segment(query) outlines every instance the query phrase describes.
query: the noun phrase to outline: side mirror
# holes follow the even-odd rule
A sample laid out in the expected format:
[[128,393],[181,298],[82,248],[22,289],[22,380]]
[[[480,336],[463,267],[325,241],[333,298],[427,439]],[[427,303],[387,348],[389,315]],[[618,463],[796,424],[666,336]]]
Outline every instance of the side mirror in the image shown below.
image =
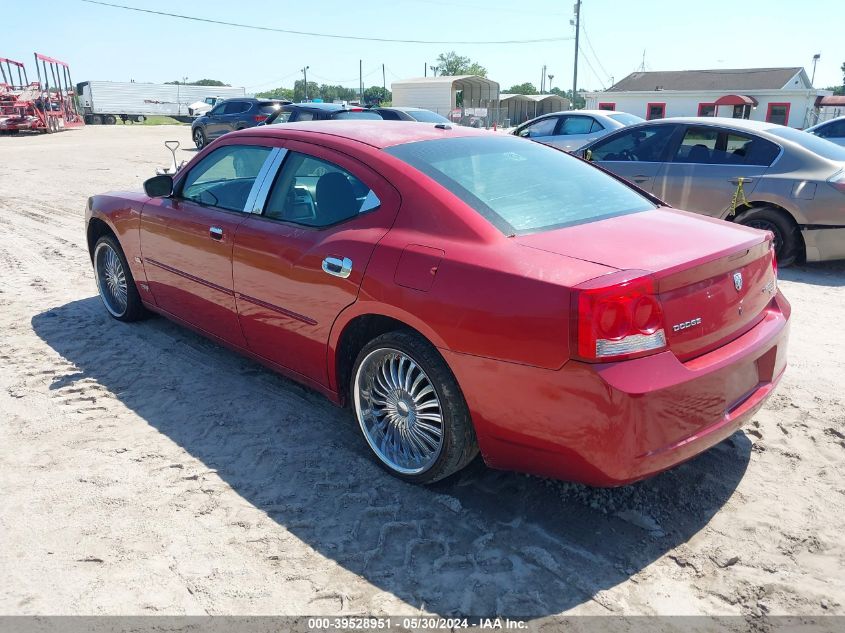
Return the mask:
[[172,195],[173,191],[173,178],[169,175],[158,175],[149,179],[144,182],[144,189],[146,194],[151,197],[168,197]]

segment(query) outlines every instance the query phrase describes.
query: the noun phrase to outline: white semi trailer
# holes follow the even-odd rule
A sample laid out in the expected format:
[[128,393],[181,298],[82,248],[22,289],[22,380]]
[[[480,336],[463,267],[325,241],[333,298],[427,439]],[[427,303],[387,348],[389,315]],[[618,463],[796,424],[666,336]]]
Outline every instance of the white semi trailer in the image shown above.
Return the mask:
[[142,122],[148,116],[167,116],[184,121],[190,121],[194,116],[189,110],[189,106],[210,96],[226,99],[246,96],[245,87],[196,86],[179,84],[158,84],[129,82],[88,81],[80,83],[77,87],[81,109],[87,124],[114,124],[117,120]]

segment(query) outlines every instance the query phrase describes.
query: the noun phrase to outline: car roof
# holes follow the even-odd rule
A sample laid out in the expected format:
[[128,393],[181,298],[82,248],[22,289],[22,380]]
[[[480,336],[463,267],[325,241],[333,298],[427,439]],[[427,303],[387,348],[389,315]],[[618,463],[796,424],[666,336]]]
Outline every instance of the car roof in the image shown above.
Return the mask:
[[415,107],[409,107],[387,106],[378,106],[371,109],[378,110],[387,110],[407,112],[421,111],[423,110],[428,111],[423,108]]
[[386,124],[382,121],[354,119],[342,120],[297,122],[248,128],[244,131],[231,133],[255,136],[284,137],[290,132],[306,132],[337,137],[363,143],[380,149],[413,142],[449,138],[496,135],[492,132],[463,126],[451,125],[437,128],[439,124],[405,121],[390,122]]
[[[773,128],[777,127],[777,124],[761,121],[745,119],[739,119],[727,117],[668,117],[660,119],[654,119],[644,122],[651,124],[675,124],[716,125],[759,132],[764,132]],[[640,123],[636,125],[641,125],[644,123]]]
[[336,111],[349,109],[348,107],[341,104],[318,102],[301,102],[297,103],[289,103],[288,105],[296,108],[329,111]]
[[845,120],[845,116],[842,116],[822,121],[806,129],[805,131],[810,131],[818,129],[823,127],[829,124]]

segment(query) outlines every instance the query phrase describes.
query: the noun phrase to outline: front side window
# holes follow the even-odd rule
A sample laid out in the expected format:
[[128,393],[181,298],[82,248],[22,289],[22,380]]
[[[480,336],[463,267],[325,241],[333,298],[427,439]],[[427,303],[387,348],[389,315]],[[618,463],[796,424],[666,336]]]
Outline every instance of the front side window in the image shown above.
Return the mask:
[[290,110],[286,110],[282,109],[276,116],[271,115],[271,124],[277,124],[286,123],[290,120],[292,113]]
[[182,186],[180,197],[198,204],[234,211],[244,211],[248,197],[260,170],[271,151],[268,147],[254,146],[228,145],[220,148],[212,152],[189,171]]
[[630,187],[600,170],[565,153],[539,143],[528,143],[510,136],[490,135],[415,142],[396,146],[384,150],[425,174],[455,195],[507,235],[537,232],[655,208],[654,204]]
[[664,153],[676,127],[672,125],[657,125],[640,127],[622,132],[599,142],[591,148],[593,161],[629,161],[660,162],[664,160]]
[[549,117],[536,122],[526,127],[519,131],[518,136],[528,138],[544,137],[553,135],[558,121],[558,117]]
[[378,207],[381,203],[375,193],[359,179],[343,168],[333,163],[297,152],[289,152],[271,192],[264,210],[264,217],[314,227],[324,227],[336,224]]
[[841,120],[835,121],[817,129],[815,133],[818,136],[824,138],[841,138],[845,137],[845,119]]

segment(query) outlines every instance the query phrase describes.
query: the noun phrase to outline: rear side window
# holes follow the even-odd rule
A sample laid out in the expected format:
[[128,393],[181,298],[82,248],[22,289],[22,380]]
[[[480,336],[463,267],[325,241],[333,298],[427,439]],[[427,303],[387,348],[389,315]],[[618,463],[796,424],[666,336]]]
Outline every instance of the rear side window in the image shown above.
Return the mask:
[[759,137],[737,133],[718,128],[708,127],[689,127],[673,158],[673,162],[720,165],[748,165],[769,166],[781,151],[777,145]]
[[655,208],[651,202],[630,187],[589,164],[543,144],[526,142],[515,137],[490,135],[417,142],[392,147],[384,150],[424,173],[461,199],[507,235],[528,233],[562,227]]
[[664,159],[664,153],[673,134],[677,128],[673,125],[657,125],[653,126],[645,126],[623,131],[598,142],[591,148],[593,161],[627,161],[660,162]]
[[381,110],[377,113],[385,120],[400,120],[399,116],[396,112],[387,110]]
[[289,152],[268,199],[264,212],[266,218],[315,227],[326,227],[348,220],[360,214],[376,208],[381,204],[375,193],[359,179],[338,165],[312,156],[296,152]]
[[602,130],[603,126],[590,117],[580,116],[569,116],[564,118],[560,130],[557,134],[564,135],[574,135],[587,134]]
[[270,102],[264,102],[258,104],[259,110],[260,113],[266,115],[272,114],[274,112],[279,109],[280,105]]

